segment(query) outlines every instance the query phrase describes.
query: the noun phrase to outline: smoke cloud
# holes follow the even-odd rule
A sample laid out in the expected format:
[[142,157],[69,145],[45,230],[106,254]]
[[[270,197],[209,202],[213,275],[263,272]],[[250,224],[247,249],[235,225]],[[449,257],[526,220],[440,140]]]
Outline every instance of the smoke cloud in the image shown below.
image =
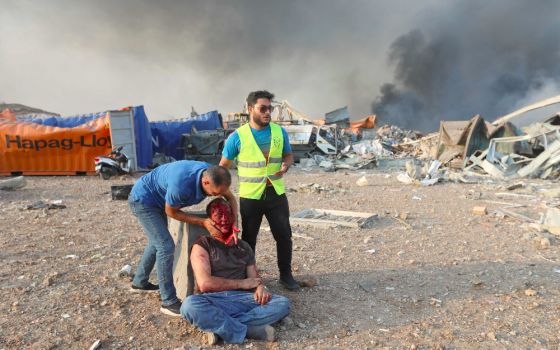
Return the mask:
[[397,38],[390,46],[388,59],[394,70],[394,81],[380,86],[380,94],[373,103],[372,110],[385,121],[405,127],[427,131],[437,129],[440,120],[465,120],[479,113],[488,120],[492,120],[528,103],[560,93],[560,39],[560,27],[557,20],[560,15],[560,3],[556,1],[503,1],[466,1],[433,13],[418,27]]
[[0,0],[0,101],[24,104],[65,115],[101,111],[131,105],[144,105],[150,119],[163,119],[187,115],[192,105],[200,113],[216,109],[223,113],[240,111],[249,90],[267,89],[313,118],[322,118],[326,112],[347,105],[353,118],[361,118],[374,111],[382,121],[422,130],[434,129],[440,119],[467,119],[478,112],[488,119],[512,111],[517,104],[548,92],[558,92],[560,31],[558,23],[560,2],[549,0],[534,2],[519,0],[480,1],[404,0],[301,1],[217,0],[118,0],[46,1]]
[[378,89],[380,82],[390,78],[383,66],[386,48],[394,37],[393,32],[401,32],[401,20],[411,20],[434,0],[421,5],[409,5],[409,0],[367,0],[339,1],[305,0],[267,1],[247,0],[151,1],[145,0],[53,1],[0,0],[0,88],[0,100],[27,104],[65,115],[117,108],[127,105],[144,104],[151,120],[187,115],[192,105],[200,113],[216,109],[223,113],[240,111],[248,92],[267,88],[280,99],[287,99],[298,109],[314,118],[322,118],[326,112],[348,104],[353,116],[362,117],[370,113],[372,93]]

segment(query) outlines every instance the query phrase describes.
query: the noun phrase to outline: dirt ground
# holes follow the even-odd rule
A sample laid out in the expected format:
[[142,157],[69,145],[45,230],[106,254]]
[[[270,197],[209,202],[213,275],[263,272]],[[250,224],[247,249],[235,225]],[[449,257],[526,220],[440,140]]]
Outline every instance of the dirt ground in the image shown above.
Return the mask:
[[[535,220],[550,206],[558,206],[558,200],[549,194],[551,190],[560,187],[557,183],[528,180],[519,189],[507,190],[504,183],[461,184],[440,183],[430,188],[400,184],[395,174],[378,170],[330,173],[292,169],[287,176],[288,196],[292,213],[309,208],[331,209],[375,213],[380,217],[371,228],[325,228],[294,226],[294,267],[296,279],[316,279],[318,285],[295,292],[286,292],[278,285],[274,240],[264,224],[257,245],[257,263],[266,283],[273,292],[287,296],[293,302],[290,319],[277,325],[278,342],[272,343],[251,341],[239,346],[219,344],[213,348],[241,349],[560,349],[560,278],[559,246],[555,236],[534,229],[520,218],[501,214],[496,209],[504,208]],[[102,349],[208,349],[201,333],[183,320],[160,314],[158,295],[129,294],[129,281],[118,277],[117,272],[126,264],[136,265],[147,240],[125,202],[111,200],[110,185],[133,183],[130,177],[104,181],[96,177],[27,177],[27,187],[13,191],[0,191],[0,349],[87,349],[98,339]],[[40,200],[47,201],[60,200],[67,208],[29,210],[24,207]],[[488,214],[479,216],[472,214],[474,206],[486,206]],[[369,186],[359,187],[355,181],[366,176]],[[193,208],[203,210],[206,201]],[[312,182],[322,187],[313,189]]]

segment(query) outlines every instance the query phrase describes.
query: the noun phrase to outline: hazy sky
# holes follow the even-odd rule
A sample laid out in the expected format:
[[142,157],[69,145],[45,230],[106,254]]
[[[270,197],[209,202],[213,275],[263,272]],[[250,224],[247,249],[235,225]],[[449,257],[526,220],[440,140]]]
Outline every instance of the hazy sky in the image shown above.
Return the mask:
[[[24,104],[65,115],[94,112],[130,105],[144,105],[151,120],[164,119],[187,115],[192,105],[200,113],[216,109],[223,113],[240,111],[249,90],[267,89],[313,118],[322,118],[326,112],[348,104],[352,117],[360,118],[372,112],[372,105],[387,114],[386,118],[405,125],[434,126],[441,118],[468,119],[470,110],[461,105],[455,115],[446,116],[454,101],[465,93],[444,94],[450,89],[475,89],[481,74],[491,82],[481,87],[495,89],[494,79],[506,79],[494,60],[489,67],[473,75],[473,69],[493,56],[501,60],[505,52],[516,53],[517,62],[535,69],[525,69],[523,79],[532,79],[535,70],[541,73],[542,85],[527,83],[506,107],[544,87],[554,95],[559,69],[542,69],[553,62],[559,67],[558,46],[550,42],[559,41],[557,1],[491,1],[491,6],[482,1],[433,0],[429,1],[397,0],[318,0],[246,1],[242,0],[158,1],[51,1],[0,0],[0,101]],[[520,40],[543,40],[540,51],[512,45],[519,34],[503,27],[493,38],[480,38],[505,22],[509,25],[546,32],[543,36],[522,34]],[[482,114],[492,102],[475,96],[468,104]],[[418,117],[396,107],[410,102],[410,95],[414,106],[420,100]],[[529,23],[518,23],[528,6],[540,6]],[[527,62],[546,52],[553,56],[542,63]],[[455,75],[455,61],[463,74]],[[493,52],[494,40],[500,51]],[[464,55],[475,58],[464,62]],[[462,84],[450,84],[460,78]],[[481,88],[483,97],[489,95]],[[510,17],[498,18],[503,13]]]

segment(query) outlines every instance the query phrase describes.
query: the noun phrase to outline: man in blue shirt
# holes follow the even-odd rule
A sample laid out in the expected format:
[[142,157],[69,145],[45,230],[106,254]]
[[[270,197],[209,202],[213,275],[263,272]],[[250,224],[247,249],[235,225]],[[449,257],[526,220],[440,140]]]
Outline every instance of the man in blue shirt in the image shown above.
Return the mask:
[[[226,140],[220,164],[228,169],[232,164],[234,159],[241,158],[251,161],[238,160],[238,171],[242,170],[241,166],[247,169],[259,168],[260,173],[267,173],[266,179],[259,177],[248,178],[240,176],[240,211],[242,219],[242,239],[248,243],[254,251],[263,216],[266,217],[277,246],[277,261],[280,274],[279,283],[290,291],[298,289],[299,285],[292,275],[291,267],[292,255],[292,233],[289,219],[290,215],[288,201],[284,189],[283,177],[293,163],[293,156],[287,132],[279,126],[271,122],[271,114],[273,110],[271,103],[274,95],[267,91],[256,91],[250,93],[247,99],[250,133],[248,133],[246,124],[238,129]],[[274,155],[277,151],[281,155],[281,159]],[[262,151],[262,155],[254,153],[256,147],[256,152]],[[272,127],[276,130],[281,129],[276,135]],[[264,172],[260,171],[263,167],[267,168]],[[250,191],[245,192],[243,186]],[[242,193],[252,193],[246,196]],[[256,143],[255,149],[251,146]],[[249,169],[246,174],[252,173]]]
[[[238,210],[236,201],[229,189],[231,182],[231,175],[226,168],[219,166],[211,166],[207,163],[203,162],[183,160],[162,165],[140,178],[132,188],[129,198],[129,206],[143,228],[148,238],[148,243],[138,266],[130,289],[135,292],[155,291],[159,289],[162,302],[161,312],[174,316],[180,316],[180,310],[181,302],[177,297],[172,273],[175,245],[168,228],[168,216],[177,220],[204,227],[213,235],[221,235],[211,218],[201,218],[181,210],[181,208],[197,204],[209,196],[223,196],[231,203],[236,219]],[[159,286],[149,283],[148,278],[155,264]]]

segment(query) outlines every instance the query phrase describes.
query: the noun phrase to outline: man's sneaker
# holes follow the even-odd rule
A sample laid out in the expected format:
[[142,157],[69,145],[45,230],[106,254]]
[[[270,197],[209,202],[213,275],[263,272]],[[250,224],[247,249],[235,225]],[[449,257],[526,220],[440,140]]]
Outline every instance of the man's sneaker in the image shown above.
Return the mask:
[[246,339],[262,340],[272,342],[275,340],[275,330],[272,326],[268,325],[262,326],[247,326]]
[[160,287],[149,282],[144,286],[140,287],[141,286],[135,286],[133,283],[131,286],[130,291],[134,293],[139,293],[154,292],[158,292]]
[[211,345],[209,346],[215,345],[218,343],[219,337],[217,334],[210,332],[205,332],[206,339],[207,341],[207,345]]
[[279,281],[280,284],[285,288],[289,290],[297,290],[301,287],[300,286],[296,280],[293,277],[291,273],[287,274],[281,274]]
[[180,311],[180,309],[182,304],[179,300],[177,302],[168,306],[166,306],[162,305],[160,309],[161,312],[165,314],[170,316],[179,317],[181,316]]

